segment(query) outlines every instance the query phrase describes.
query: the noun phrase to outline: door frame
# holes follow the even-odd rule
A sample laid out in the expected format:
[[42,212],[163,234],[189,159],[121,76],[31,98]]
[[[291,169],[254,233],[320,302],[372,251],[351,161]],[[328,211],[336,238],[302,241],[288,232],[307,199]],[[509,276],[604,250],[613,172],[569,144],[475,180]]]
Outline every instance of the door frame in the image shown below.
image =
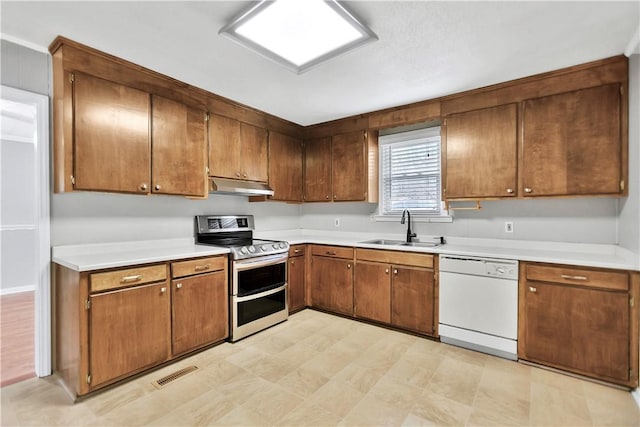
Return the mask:
[[37,208],[36,223],[38,238],[38,243],[35,249],[37,253],[38,279],[35,290],[34,319],[35,332],[34,361],[35,372],[38,377],[49,376],[52,372],[52,361],[51,328],[52,324],[51,311],[51,258],[50,235],[50,142],[50,101],[48,96],[6,86],[0,84],[0,98],[9,100],[34,105],[37,111],[37,138],[35,146],[37,167],[36,186]]

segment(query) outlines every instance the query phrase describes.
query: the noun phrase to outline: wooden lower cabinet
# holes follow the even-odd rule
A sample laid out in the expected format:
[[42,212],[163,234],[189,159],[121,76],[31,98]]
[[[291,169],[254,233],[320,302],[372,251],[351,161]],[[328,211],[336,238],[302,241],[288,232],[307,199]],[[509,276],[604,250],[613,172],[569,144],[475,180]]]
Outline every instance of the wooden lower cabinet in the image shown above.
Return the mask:
[[347,315],[353,315],[353,248],[334,247],[328,246],[312,245],[311,269],[310,276],[311,301],[312,306]]
[[634,303],[638,298],[638,284],[632,285],[626,272],[523,263],[521,269],[519,300],[519,335],[518,348],[519,358],[546,365],[617,384],[633,387],[638,386],[638,313]]
[[172,280],[172,355],[178,355],[214,342],[223,340],[228,337],[229,327],[227,272],[226,268],[215,272]]
[[288,293],[288,308],[290,313],[294,312],[306,307],[306,297],[305,280],[306,266],[305,245],[292,245],[289,251],[289,257],[287,273]]
[[90,339],[89,350],[90,356],[89,369],[91,387],[95,388],[146,368],[166,361],[170,356],[171,338],[170,295],[164,282],[90,295],[89,324],[89,335]]
[[436,335],[435,324],[435,308],[436,304],[435,289],[435,279],[433,269],[413,267],[394,266],[391,294],[391,324],[398,327],[430,335]]
[[[79,272],[54,263],[55,339],[55,371],[73,396],[81,396],[170,360],[187,352],[224,339],[228,336],[228,287],[226,255],[170,263],[164,263],[97,271]],[[195,273],[208,269],[206,273]]]
[[355,316],[376,321],[423,334],[436,335],[435,326],[436,287],[434,269],[434,255],[364,249],[357,249],[354,294]]

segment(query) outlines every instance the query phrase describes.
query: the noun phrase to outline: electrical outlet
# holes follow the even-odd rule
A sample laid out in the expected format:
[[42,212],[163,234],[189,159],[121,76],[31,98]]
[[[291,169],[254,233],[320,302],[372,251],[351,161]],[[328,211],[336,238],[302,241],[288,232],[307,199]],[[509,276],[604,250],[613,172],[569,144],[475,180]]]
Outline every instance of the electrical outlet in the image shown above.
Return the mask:
[[514,229],[514,224],[512,221],[508,221],[504,223],[504,232],[507,233],[513,233]]
[[334,221],[334,226],[336,227],[340,227],[340,218],[335,218]]

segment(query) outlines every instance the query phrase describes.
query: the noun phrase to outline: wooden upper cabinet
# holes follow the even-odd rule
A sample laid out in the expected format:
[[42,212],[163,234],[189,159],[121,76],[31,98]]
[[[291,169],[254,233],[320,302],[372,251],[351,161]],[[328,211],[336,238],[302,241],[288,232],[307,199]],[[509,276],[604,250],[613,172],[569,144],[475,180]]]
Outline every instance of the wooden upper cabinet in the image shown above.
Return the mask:
[[331,137],[325,137],[305,141],[304,154],[304,201],[310,202],[319,201],[330,201],[332,192],[331,173]]
[[209,128],[209,163],[211,176],[253,181],[268,182],[268,151],[267,133],[265,129],[258,127],[216,114],[211,114]]
[[451,199],[501,197],[515,196],[517,187],[517,108],[515,103],[450,115],[445,118],[446,158],[445,199]]
[[247,180],[263,182],[268,182],[268,144],[267,133],[266,129],[240,122],[240,140],[241,144],[240,159],[240,168],[243,180]]
[[623,193],[623,146],[621,134],[622,107],[621,85],[616,83],[528,100],[524,102],[523,122],[523,196],[590,195],[608,194],[615,195]]
[[276,132],[269,132],[269,185],[274,191],[274,195],[269,199],[276,200],[298,202],[302,202],[303,170],[303,148],[302,141],[298,139]]
[[356,201],[365,200],[367,196],[366,139],[366,135],[364,131],[357,131],[344,134],[336,135],[332,137],[332,173],[333,201]]
[[74,160],[74,189],[137,193],[149,193],[150,185],[150,98],[148,93],[126,86],[76,72],[73,76]]
[[207,145],[206,116],[205,112],[168,99],[157,96],[152,96],[152,192],[158,194],[169,194],[204,197],[207,195]]

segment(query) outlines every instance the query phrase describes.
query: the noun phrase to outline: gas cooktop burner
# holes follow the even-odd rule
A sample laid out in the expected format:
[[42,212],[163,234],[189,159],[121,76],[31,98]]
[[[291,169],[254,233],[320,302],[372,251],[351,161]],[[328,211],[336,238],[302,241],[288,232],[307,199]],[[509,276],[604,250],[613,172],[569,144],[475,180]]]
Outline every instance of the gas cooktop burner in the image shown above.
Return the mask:
[[201,244],[226,247],[230,248],[232,256],[235,260],[288,252],[289,246],[288,242],[267,240],[253,239],[254,220],[252,215],[229,215],[225,216],[213,215],[200,215],[196,217],[196,243]]

